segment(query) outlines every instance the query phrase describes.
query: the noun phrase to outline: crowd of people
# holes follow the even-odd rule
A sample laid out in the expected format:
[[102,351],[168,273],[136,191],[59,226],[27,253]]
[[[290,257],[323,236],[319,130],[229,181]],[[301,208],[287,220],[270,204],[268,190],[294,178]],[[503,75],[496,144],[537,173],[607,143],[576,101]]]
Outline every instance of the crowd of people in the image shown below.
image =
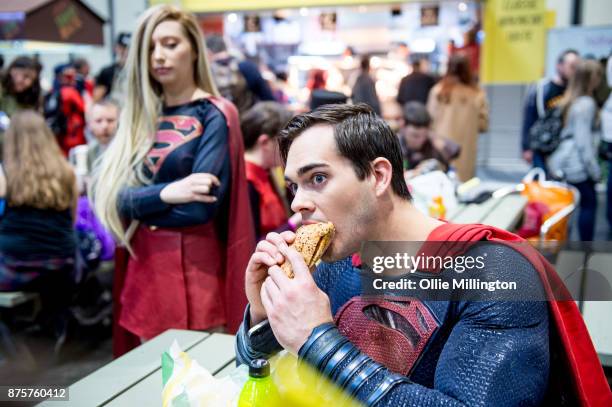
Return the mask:
[[[337,380],[336,366],[346,366],[343,386],[352,386],[360,400],[491,401],[515,367],[515,361],[525,369],[515,382],[524,392],[503,392],[514,401],[529,403],[543,400],[548,378],[548,325],[554,325],[544,302],[513,307],[503,303],[498,310],[474,304],[462,310],[448,305],[425,314],[425,321],[438,321],[445,334],[438,337],[414,377],[417,387],[405,377],[418,360],[404,361],[389,371],[382,366],[400,356],[383,352],[373,361],[355,347],[363,342],[349,329],[356,311],[330,325],[339,307],[354,306],[360,281],[350,257],[364,240],[407,240],[450,239],[457,230],[414,209],[406,180],[434,169],[455,173],[460,182],[474,178],[478,135],[488,128],[488,103],[465,54],[452,55],[441,79],[426,73],[426,60],[414,59],[412,73],[402,80],[397,97],[403,111],[403,124],[396,134],[382,118],[368,56],[363,57],[352,95],[325,94],[325,72],[317,71],[311,76],[312,106],[351,99],[352,103],[328,105],[293,117],[281,92],[274,92],[256,65],[229,53],[223,37],[212,35],[205,39],[194,16],[172,6],[157,6],[145,11],[132,35],[120,34],[115,47],[116,62],[90,80],[87,61],[79,59],[58,67],[52,89],[44,97],[40,84],[40,64],[28,57],[17,58],[5,70],[0,91],[0,109],[11,122],[3,131],[0,195],[7,202],[0,224],[0,290],[41,290],[51,280],[68,290],[83,249],[73,225],[78,222],[80,197],[118,244],[115,271],[115,340],[124,342],[124,351],[170,328],[238,332],[238,356],[243,361],[268,355],[282,347],[302,356]],[[581,58],[570,50],[560,57],[557,77],[538,86],[528,98],[523,135],[524,157],[581,190],[580,233],[582,240],[593,240],[595,185],[601,177],[593,141],[598,106],[592,95],[602,78],[600,63]],[[299,225],[326,220],[335,221],[336,235],[325,261],[334,262],[313,277],[287,248]],[[562,130],[558,147],[546,156],[531,144],[530,128],[556,105],[562,110]],[[479,380],[471,368],[486,347],[469,342],[476,334],[504,354],[488,367],[496,378]],[[538,286],[543,271],[507,248],[498,264],[525,268],[529,286]],[[453,385],[454,365],[474,377],[470,387]],[[277,265],[286,258],[296,268],[296,280],[287,280]],[[511,238],[483,227],[470,236],[494,236],[500,241]],[[503,339],[490,328],[492,323],[505,329]],[[453,349],[462,359],[454,361],[446,349]],[[434,376],[446,383],[434,391]],[[602,110],[610,117],[610,99]],[[514,324],[526,314],[531,319]],[[278,165],[285,165],[284,179]]]
[[[543,79],[533,86],[526,98],[523,118],[521,144],[524,159],[534,167],[543,169],[549,177],[569,183],[579,191],[580,197],[578,216],[578,227],[580,239],[584,241],[590,241],[594,239],[597,204],[596,184],[603,180],[600,160],[610,165],[609,141],[612,137],[612,98],[608,89],[612,84],[612,58],[600,61],[588,56],[581,57],[577,50],[565,50],[558,58],[555,77]],[[612,234],[612,177],[608,177],[608,191],[607,208],[608,220]]]

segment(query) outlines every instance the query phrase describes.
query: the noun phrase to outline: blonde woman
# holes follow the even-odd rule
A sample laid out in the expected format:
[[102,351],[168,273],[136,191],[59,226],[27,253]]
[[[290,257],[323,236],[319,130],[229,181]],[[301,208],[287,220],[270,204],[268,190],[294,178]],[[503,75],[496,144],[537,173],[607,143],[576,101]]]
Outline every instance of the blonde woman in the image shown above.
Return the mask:
[[225,329],[234,333],[242,317],[246,301],[244,294],[244,273],[254,242],[244,170],[243,148],[236,110],[229,102],[219,97],[210,75],[203,36],[193,15],[171,6],[158,6],[147,10],[140,20],[132,41],[127,60],[127,99],[121,114],[119,127],[95,174],[91,190],[96,212],[104,224],[130,252],[124,283],[120,296],[119,325],[142,339],[149,339],[170,328],[195,329]]
[[582,60],[577,63],[575,74],[570,80],[559,106],[564,115],[564,127],[561,133],[562,142],[552,155],[548,159],[547,163],[550,173],[555,177],[560,178],[575,186],[580,191],[580,209],[578,215],[578,227],[581,241],[592,241],[594,236],[595,218],[597,207],[597,199],[595,184],[601,179],[601,171],[598,161],[595,147],[596,137],[595,131],[598,108],[593,94],[602,79],[603,69],[597,60]]
[[427,108],[432,117],[432,129],[435,134],[443,135],[461,146],[461,152],[458,158],[451,163],[456,169],[458,177],[461,181],[466,181],[475,176],[475,165],[477,157],[477,148],[478,134],[488,129],[488,103],[484,91],[475,84],[468,59],[462,54],[451,56],[445,76],[432,89],[429,95]]
[[76,241],[73,224],[77,195],[75,173],[64,158],[53,134],[39,114],[31,110],[24,110],[15,113],[5,137],[2,166],[0,170],[0,197],[6,200],[5,214],[0,218],[0,290],[37,290],[45,285],[56,284],[61,290],[69,288],[76,252]]

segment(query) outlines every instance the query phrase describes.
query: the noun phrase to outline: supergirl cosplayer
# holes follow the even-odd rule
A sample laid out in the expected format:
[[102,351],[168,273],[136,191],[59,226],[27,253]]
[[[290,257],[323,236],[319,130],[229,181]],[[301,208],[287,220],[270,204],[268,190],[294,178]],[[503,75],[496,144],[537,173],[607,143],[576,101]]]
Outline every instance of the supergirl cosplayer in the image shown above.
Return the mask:
[[220,97],[211,77],[203,36],[193,15],[171,6],[159,6],[147,10],[139,22],[127,60],[127,100],[121,113],[118,131],[97,169],[91,191],[98,216],[130,253],[125,262],[126,272],[122,273],[122,257],[118,256],[114,287],[120,289],[118,320],[120,326],[141,339],[149,339],[170,328],[202,330],[217,329],[235,332],[246,304],[243,275],[254,240],[245,176],[242,139],[235,106]]

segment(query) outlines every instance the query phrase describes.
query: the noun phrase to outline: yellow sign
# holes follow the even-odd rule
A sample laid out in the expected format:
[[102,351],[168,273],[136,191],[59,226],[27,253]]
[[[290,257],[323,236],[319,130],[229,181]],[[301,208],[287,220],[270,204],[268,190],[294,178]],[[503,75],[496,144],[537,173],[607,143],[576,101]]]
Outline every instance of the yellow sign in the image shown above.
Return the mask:
[[545,48],[547,21],[550,17],[546,15],[545,0],[489,0],[484,4],[485,10],[484,28],[485,36],[483,51],[483,61],[481,69],[481,78],[484,83],[523,83],[537,81],[544,73]]
[[153,5],[166,3],[180,5],[187,10],[194,12],[215,12],[238,11],[261,10],[272,10],[286,8],[316,7],[325,6],[339,6],[354,5],[377,4],[389,4],[406,2],[407,1],[395,0],[262,0],[258,1],[252,0],[183,0],[179,1],[167,0],[150,0],[149,4]]

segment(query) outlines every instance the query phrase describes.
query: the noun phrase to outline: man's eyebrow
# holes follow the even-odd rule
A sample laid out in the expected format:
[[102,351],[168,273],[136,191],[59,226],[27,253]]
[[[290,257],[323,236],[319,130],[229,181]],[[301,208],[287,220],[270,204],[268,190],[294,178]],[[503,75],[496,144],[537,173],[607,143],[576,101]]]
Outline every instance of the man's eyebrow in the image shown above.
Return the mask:
[[317,168],[324,167],[329,167],[329,165],[324,163],[312,163],[299,168],[297,172],[298,176],[301,176],[310,171]]
[[[297,173],[299,178],[300,177],[306,173],[314,169],[324,167],[329,168],[329,165],[324,163],[313,163],[304,166],[298,169]],[[286,176],[285,175],[285,180],[291,182],[293,182],[290,177]]]

